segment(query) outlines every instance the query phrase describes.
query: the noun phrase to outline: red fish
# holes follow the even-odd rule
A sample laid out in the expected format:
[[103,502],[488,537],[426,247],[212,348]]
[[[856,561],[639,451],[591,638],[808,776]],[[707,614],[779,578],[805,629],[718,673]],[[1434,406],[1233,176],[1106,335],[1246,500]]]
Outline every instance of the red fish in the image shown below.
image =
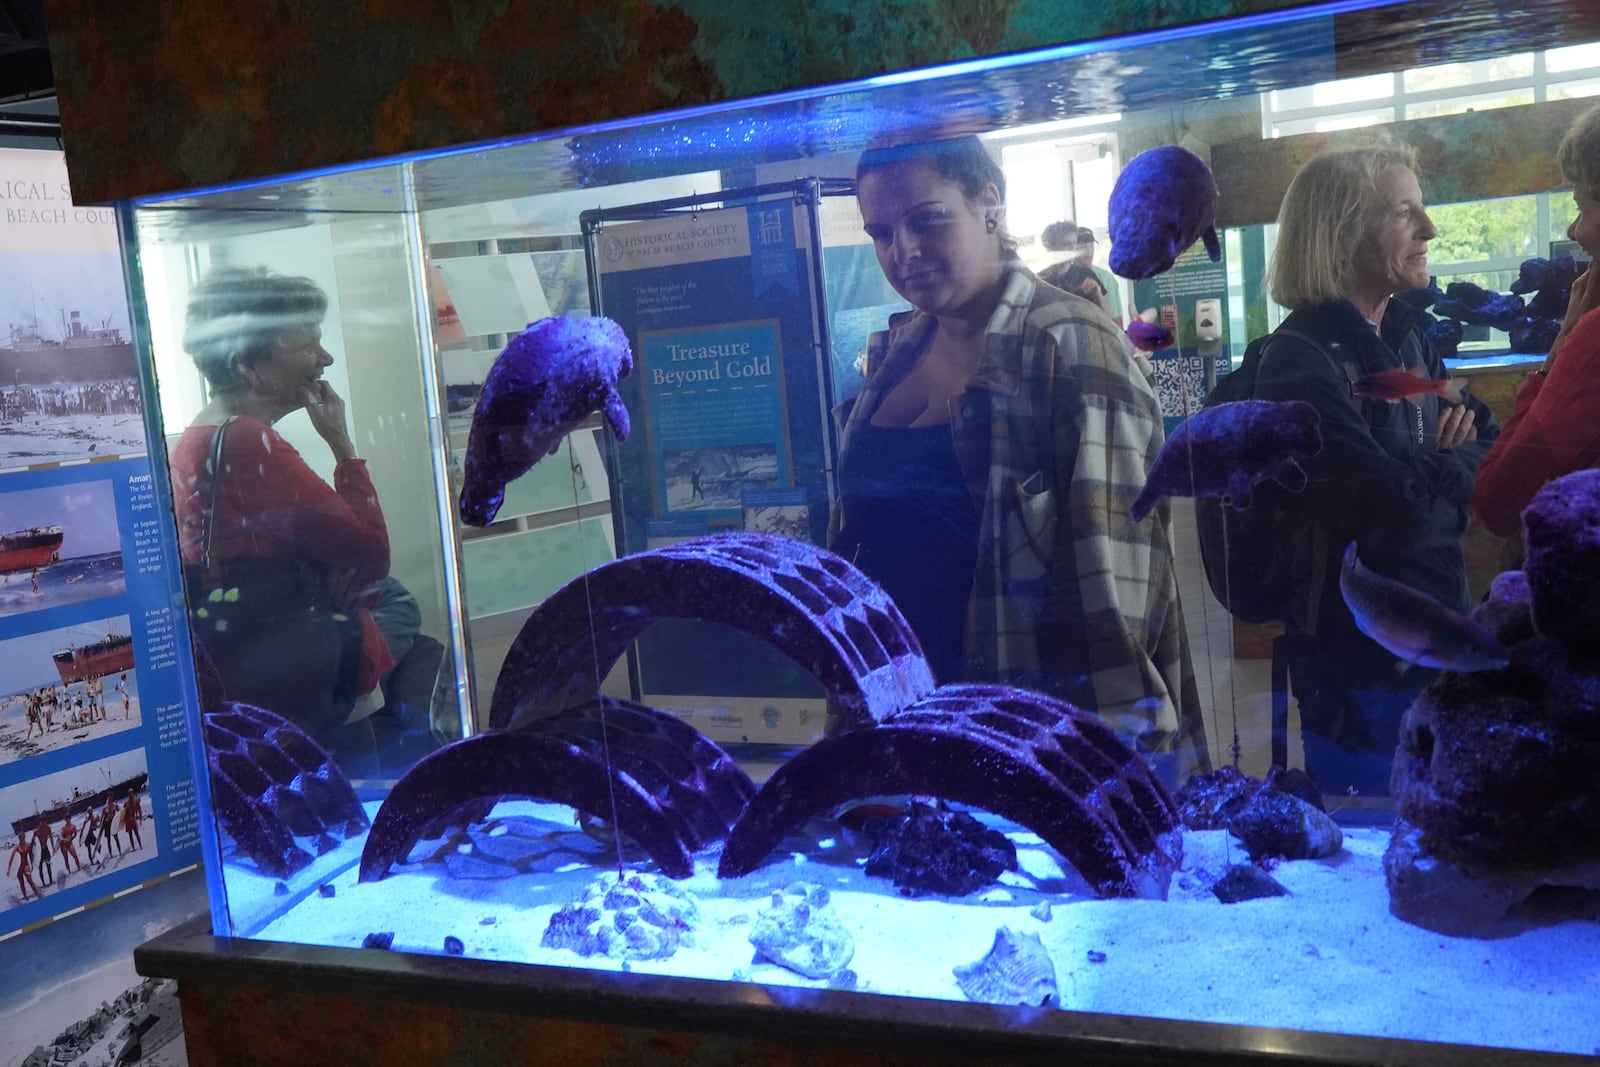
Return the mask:
[[1420,366],[1391,369],[1363,376],[1351,385],[1354,395],[1393,402],[1398,402],[1410,396],[1425,394],[1438,395],[1451,403],[1460,404],[1463,384],[1450,379],[1436,379],[1427,377]]
[[1126,332],[1134,346],[1144,352],[1155,352],[1171,346],[1175,339],[1173,331],[1135,318],[1128,326]]

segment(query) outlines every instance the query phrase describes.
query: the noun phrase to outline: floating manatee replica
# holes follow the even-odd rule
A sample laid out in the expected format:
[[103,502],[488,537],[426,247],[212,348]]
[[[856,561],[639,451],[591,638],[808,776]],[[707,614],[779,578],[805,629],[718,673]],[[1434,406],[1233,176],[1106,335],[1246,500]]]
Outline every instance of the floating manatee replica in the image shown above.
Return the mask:
[[1320,419],[1314,407],[1303,402],[1246,400],[1223,403],[1200,410],[1180,424],[1164,443],[1152,465],[1146,483],[1130,507],[1130,518],[1138,523],[1166,496],[1222,498],[1239,511],[1248,508],[1255,485],[1271,479],[1293,492],[1303,489],[1308,479],[1299,461],[1321,451]]
[[1208,166],[1199,156],[1179,146],[1166,145],[1140,153],[1118,175],[1109,202],[1109,226],[1112,242],[1109,264],[1114,274],[1135,280],[1159,275],[1172,267],[1176,259],[1197,240],[1202,240],[1212,262],[1221,260],[1221,247],[1214,225],[1216,186]]
[[474,410],[465,459],[465,479],[459,502],[461,518],[468,524],[482,526],[492,522],[503,501],[505,487],[556,448],[592,411],[602,411],[619,439],[630,433],[630,420],[615,383],[633,371],[633,357],[622,327],[608,318],[570,319],[552,316],[533,323],[509,342],[489,370]]

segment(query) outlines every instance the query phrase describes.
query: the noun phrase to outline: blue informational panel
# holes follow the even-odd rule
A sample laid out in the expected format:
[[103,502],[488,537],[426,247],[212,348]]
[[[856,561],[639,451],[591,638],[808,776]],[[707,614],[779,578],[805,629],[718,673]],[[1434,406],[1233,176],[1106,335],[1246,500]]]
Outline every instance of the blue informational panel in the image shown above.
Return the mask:
[[[620,384],[635,427],[618,456],[616,495],[619,555],[723,530],[757,529],[822,543],[829,511],[827,358],[814,279],[811,204],[789,198],[603,225],[592,234],[591,246],[599,284],[595,309],[624,326],[635,354],[635,372]],[[824,722],[822,689],[797,666],[758,640],[703,624],[661,623],[639,641],[639,688],[642,699],[682,714],[719,741],[797,743],[814,738]]]
[[[71,204],[61,154],[53,151],[0,151],[0,276],[19,284],[3,286],[0,345],[0,847],[7,868],[0,886],[0,942],[17,933],[6,958],[39,975],[62,975],[60,955],[35,949],[29,933],[68,915],[101,913],[95,905],[200,862],[195,783],[188,750],[183,691],[193,681],[184,623],[172,515],[148,456],[144,393],[135,356],[115,221],[111,210]],[[91,937],[89,920],[78,920],[79,936]]]
[[1134,282],[1134,306],[1127,321],[1141,317],[1175,332],[1175,346],[1149,354],[1155,373],[1155,387],[1169,434],[1182,420],[1202,407],[1206,395],[1218,378],[1228,373],[1230,362],[1226,325],[1228,321],[1226,262],[1212,262],[1198,242],[1178,258],[1173,267],[1159,276]]
[[[161,537],[171,515],[158,506],[146,458],[66,465],[0,475],[0,834],[11,869],[0,898],[0,933],[92,902],[199,859],[194,790],[187,752],[179,671],[192,669],[178,639],[170,583],[162,561]],[[32,879],[18,877],[25,859]]]
[[822,258],[828,309],[832,373],[833,401],[836,405],[856,395],[864,384],[864,364],[867,341],[872,332],[886,329],[890,314],[910,310],[910,305],[892,289],[880,265],[871,239],[866,236],[854,194],[824,196],[820,206]]

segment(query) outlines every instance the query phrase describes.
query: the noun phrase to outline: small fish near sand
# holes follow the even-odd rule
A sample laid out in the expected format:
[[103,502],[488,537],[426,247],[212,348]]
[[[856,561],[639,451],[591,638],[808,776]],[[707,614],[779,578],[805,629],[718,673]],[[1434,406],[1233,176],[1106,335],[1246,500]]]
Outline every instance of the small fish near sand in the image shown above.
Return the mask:
[[1207,406],[1178,425],[1157,454],[1143,488],[1130,506],[1129,517],[1138,523],[1166,496],[1223,498],[1240,512],[1248,508],[1254,486],[1271,479],[1293,493],[1304,488],[1308,479],[1299,461],[1317,453],[1322,447],[1320,420],[1315,408],[1305,402],[1241,400]]
[[1109,200],[1109,224],[1112,246],[1108,264],[1115,274],[1133,280],[1152,277],[1166,271],[1197,240],[1202,240],[1213,263],[1221,260],[1221,248],[1214,224],[1217,189],[1209,166],[1196,154],[1177,145],[1165,145],[1140,153],[1119,173]]
[[1133,345],[1141,351],[1148,353],[1159,351],[1172,346],[1176,340],[1173,331],[1136,318],[1128,326],[1126,332]]
[[1396,403],[1412,396],[1427,394],[1436,395],[1453,404],[1461,404],[1465,383],[1451,379],[1437,379],[1428,377],[1421,366],[1394,368],[1362,376],[1351,385],[1351,392],[1358,396]]
[[485,526],[492,522],[503,501],[506,486],[559,447],[561,441],[594,411],[602,411],[618,438],[626,439],[630,430],[629,415],[615,384],[633,371],[633,357],[623,328],[611,319],[597,316],[584,319],[550,317],[532,323],[506,345],[488,372],[474,409],[465,458],[465,478],[459,501],[460,516],[468,525]]
[[1489,631],[1470,618],[1452,610],[1429,595],[1369,570],[1358,559],[1356,542],[1351,542],[1345,551],[1339,579],[1341,594],[1361,631],[1401,659],[1402,668],[1416,665],[1460,672],[1495,670],[1509,665],[1510,654]]

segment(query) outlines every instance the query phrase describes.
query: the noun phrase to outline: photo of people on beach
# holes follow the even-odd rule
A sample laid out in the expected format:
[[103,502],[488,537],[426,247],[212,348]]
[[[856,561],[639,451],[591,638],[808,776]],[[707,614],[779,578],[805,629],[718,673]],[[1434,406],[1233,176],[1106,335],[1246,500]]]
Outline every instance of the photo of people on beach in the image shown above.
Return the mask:
[[112,482],[103,479],[0,493],[0,617],[124,594],[126,585]]
[[0,910],[9,910],[157,856],[145,750],[138,749],[0,789],[0,851],[7,859],[5,879],[0,886]]
[[142,726],[142,720],[135,668],[134,645],[129,616],[122,615],[0,641],[0,765]]

